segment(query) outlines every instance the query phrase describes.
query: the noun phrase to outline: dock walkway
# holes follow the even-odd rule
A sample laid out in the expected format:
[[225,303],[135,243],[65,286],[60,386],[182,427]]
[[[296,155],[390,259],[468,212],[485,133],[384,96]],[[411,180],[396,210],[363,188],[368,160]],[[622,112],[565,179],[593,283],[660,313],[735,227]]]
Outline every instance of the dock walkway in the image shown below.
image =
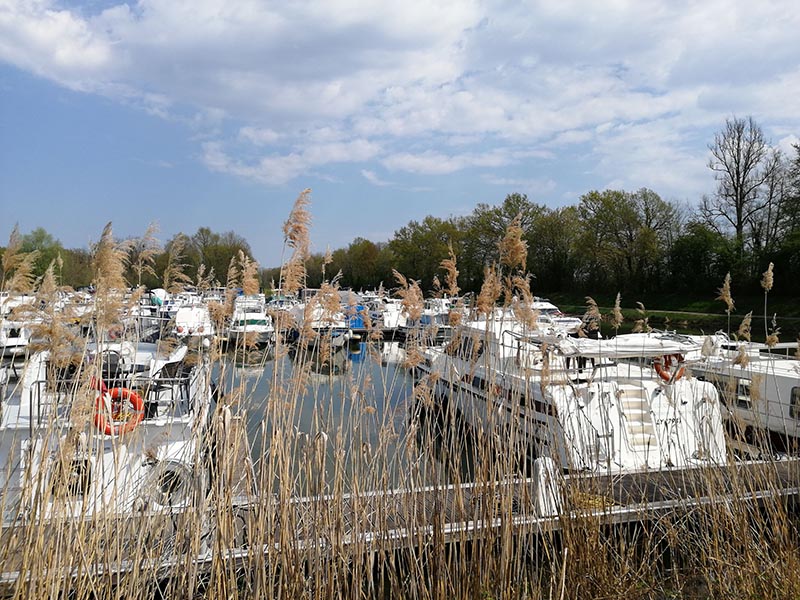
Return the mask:
[[[226,567],[245,570],[263,562],[270,553],[291,551],[301,558],[311,549],[316,557],[325,552],[346,556],[403,549],[423,549],[430,544],[456,544],[507,533],[534,536],[557,532],[575,519],[589,519],[597,527],[646,522],[672,514],[683,515],[698,510],[726,510],[736,503],[762,504],[771,499],[793,506],[800,493],[800,458],[771,461],[749,461],[726,466],[642,472],[613,475],[562,475],[543,470],[532,477],[499,481],[366,492],[335,497],[279,498],[275,496],[229,496],[224,503],[211,499],[209,533],[217,527],[211,515],[223,515],[217,519],[237,525],[222,538],[199,549],[191,560],[184,554],[163,555],[149,566],[120,556],[120,560],[106,561],[97,571],[116,576],[148,568],[166,575],[189,563],[198,574],[222,561]],[[0,595],[11,593],[28,577],[8,563],[0,567]],[[22,534],[23,525],[3,529],[3,537],[7,540]],[[543,485],[558,493],[549,497],[542,493]],[[173,521],[179,529],[180,519],[173,516]],[[64,572],[63,577],[75,576],[74,572]]]

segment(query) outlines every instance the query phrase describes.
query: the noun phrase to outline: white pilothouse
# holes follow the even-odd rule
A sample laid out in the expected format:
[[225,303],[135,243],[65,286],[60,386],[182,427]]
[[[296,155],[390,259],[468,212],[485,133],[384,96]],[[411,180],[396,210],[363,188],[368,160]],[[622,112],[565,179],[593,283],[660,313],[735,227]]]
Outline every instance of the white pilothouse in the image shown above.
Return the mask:
[[[459,326],[451,343],[441,348],[428,349],[423,369],[440,394],[446,396],[474,428],[498,434],[513,445],[524,446],[531,456],[553,458],[562,469],[597,472],[629,471],[725,463],[727,456],[718,391],[713,385],[689,376],[682,365],[673,364],[671,371],[662,358],[687,353],[695,344],[656,334],[629,334],[606,340],[568,337],[561,329],[528,329],[508,310],[497,310],[491,315]],[[660,359],[658,372],[651,366],[652,359]]]
[[247,346],[262,346],[274,341],[275,331],[272,317],[266,313],[266,300],[264,294],[240,296],[235,298],[233,313],[228,330],[228,343],[236,347],[243,344]]

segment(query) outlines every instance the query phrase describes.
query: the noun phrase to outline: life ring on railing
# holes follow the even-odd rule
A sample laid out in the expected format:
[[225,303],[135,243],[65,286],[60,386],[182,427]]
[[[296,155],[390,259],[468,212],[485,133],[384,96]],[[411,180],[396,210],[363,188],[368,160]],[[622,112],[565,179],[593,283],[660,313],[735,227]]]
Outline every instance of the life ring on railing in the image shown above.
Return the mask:
[[[111,419],[107,419],[107,413],[105,397],[105,392],[101,391],[96,400],[96,411],[94,417],[94,425],[106,435],[119,435],[133,431],[143,419],[144,413],[144,403],[141,397],[134,391],[127,388],[112,388],[106,392],[111,397]],[[134,410],[132,411],[125,409],[124,405],[126,400]]]
[[[675,381],[679,380],[685,374],[685,368],[683,365],[684,357],[680,354],[672,354],[670,355],[665,355],[654,360],[653,365],[658,375],[666,382]],[[678,367],[673,374],[671,369],[673,361],[673,359]]]

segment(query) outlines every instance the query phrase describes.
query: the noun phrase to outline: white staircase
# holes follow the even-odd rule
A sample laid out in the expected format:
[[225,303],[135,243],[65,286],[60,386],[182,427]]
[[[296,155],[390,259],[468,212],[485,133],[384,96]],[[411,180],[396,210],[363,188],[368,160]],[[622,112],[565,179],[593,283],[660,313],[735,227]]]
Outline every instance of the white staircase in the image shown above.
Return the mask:
[[619,386],[619,405],[626,427],[628,440],[635,459],[639,467],[649,466],[654,467],[658,465],[659,454],[658,442],[652,419],[650,406],[647,396],[648,392],[643,386],[623,384]]

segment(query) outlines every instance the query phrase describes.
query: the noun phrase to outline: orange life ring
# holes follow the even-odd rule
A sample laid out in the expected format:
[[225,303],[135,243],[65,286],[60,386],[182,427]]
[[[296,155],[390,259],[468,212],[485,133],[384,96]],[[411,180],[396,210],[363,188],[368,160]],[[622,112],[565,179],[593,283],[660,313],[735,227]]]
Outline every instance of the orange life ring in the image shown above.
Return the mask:
[[[107,392],[111,399],[111,420],[107,419],[106,403],[102,391],[96,400],[96,411],[94,417],[94,425],[106,435],[119,435],[133,431],[142,420],[144,415],[144,403],[141,397],[134,391],[127,388],[112,388]],[[123,403],[127,400],[133,408],[133,413],[123,409]],[[118,424],[114,422],[122,419]]]
[[[685,374],[685,368],[683,365],[683,356],[680,354],[674,354],[670,355],[665,355],[662,357],[655,360],[653,365],[658,375],[666,382],[675,381],[679,380]],[[673,358],[678,366],[679,365],[673,375],[671,369]]]

